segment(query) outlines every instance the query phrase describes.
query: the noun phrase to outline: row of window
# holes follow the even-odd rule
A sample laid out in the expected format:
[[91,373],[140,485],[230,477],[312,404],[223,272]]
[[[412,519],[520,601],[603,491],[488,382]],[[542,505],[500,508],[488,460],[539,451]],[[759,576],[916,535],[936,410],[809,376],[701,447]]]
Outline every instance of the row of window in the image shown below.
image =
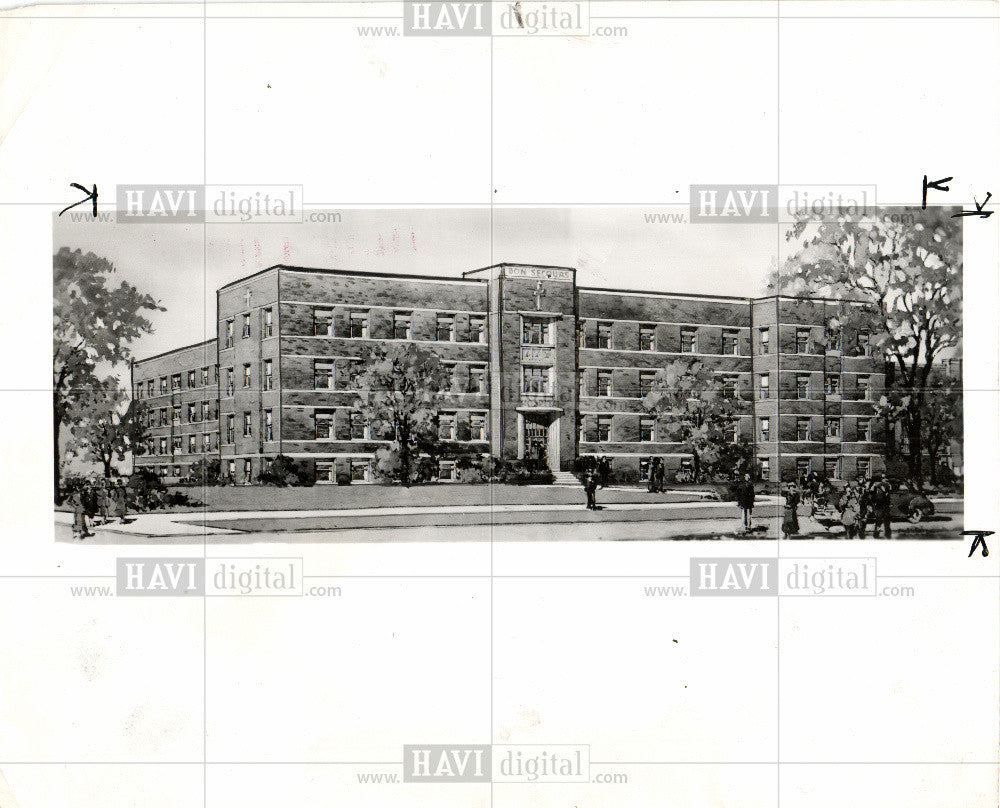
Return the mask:
[[[811,382],[811,374],[796,374],[794,385],[794,399],[808,399],[812,397]],[[855,388],[853,398],[862,401],[871,399],[871,377],[866,374],[857,374],[855,378]],[[840,374],[830,373],[824,375],[823,393],[828,396],[843,395],[842,379]],[[771,397],[770,380],[770,374],[758,374],[757,399],[766,399]],[[792,392],[790,387],[782,392]]]
[[[314,413],[314,434],[316,440],[375,440],[390,439],[391,435],[374,436],[371,427],[362,413],[353,411],[346,412],[347,418],[339,422],[339,430],[335,429],[334,410],[324,410],[316,409]],[[440,440],[454,441],[459,439],[458,428],[458,411],[440,411],[437,417],[437,433]],[[469,415],[469,441],[488,441],[488,413],[480,411],[471,411]]]
[[135,386],[135,398],[140,399],[157,395],[157,388],[160,395],[185,389],[182,383],[186,376],[186,389],[195,389],[199,387],[205,387],[218,381],[218,365],[189,370],[185,373],[180,373],[159,377],[157,386],[157,380],[153,379],[137,382]]
[[164,437],[146,439],[146,454],[151,455],[164,455],[182,453],[190,454],[211,452],[219,448],[217,433],[206,433],[202,434],[192,434],[185,436],[175,436],[171,439]]
[[[274,363],[270,358],[262,361],[263,377],[262,390],[274,390],[274,377],[273,373]],[[229,366],[225,371],[225,384],[224,397],[233,397],[235,393],[235,368]],[[252,364],[246,362],[242,368],[241,384],[243,389],[253,388]]]
[[[201,402],[189,402],[186,407],[186,423],[196,423],[218,419],[218,411],[217,404],[212,401],[206,400]],[[156,426],[163,427],[168,426],[168,408],[149,409],[146,414],[146,425],[151,428]],[[182,423],[182,407],[175,406],[170,409],[169,425],[177,425]]]
[[[263,415],[263,433],[260,438],[265,441],[274,441],[274,418],[272,409],[265,409]],[[226,415],[225,422],[225,433],[224,443],[233,445],[236,441],[236,414],[231,413]],[[253,416],[252,411],[244,411],[242,415],[242,437],[250,438],[254,437]]]
[[[819,345],[814,338],[810,329],[797,329],[795,339],[795,354],[813,354],[828,351],[841,350],[842,342],[841,331],[826,330],[825,346]],[[597,321],[596,330],[588,333],[581,324],[579,334],[579,348],[614,349],[613,321]],[[680,331],[680,353],[710,353],[699,341],[699,328],[695,326],[681,326]],[[656,324],[638,324],[638,350],[653,352],[663,350],[665,346],[657,346]],[[739,338],[740,332],[736,329],[722,329],[721,355],[741,356]],[[858,332],[854,355],[871,356],[870,334],[864,332]],[[769,354],[771,350],[771,327],[760,327],[758,331],[759,354]],[[523,342],[529,342],[526,330]]]
[[[261,310],[261,338],[267,338],[274,336],[273,323],[273,309],[269,307]],[[235,341],[235,318],[228,318],[225,323],[224,348],[233,348]],[[241,331],[241,339],[248,339],[252,338],[251,321],[251,315],[249,312],[241,315],[242,324]]]
[[[346,322],[346,334],[336,335],[334,327],[334,309],[318,307],[313,309],[313,336],[341,336],[353,339],[369,339],[371,335],[369,320],[369,312],[365,310],[352,310],[347,313]],[[457,330],[456,315],[451,313],[437,313],[435,321],[435,340],[441,342],[486,343],[486,315],[470,315],[468,321],[468,330],[461,333]],[[395,311],[392,316],[392,340],[411,340],[413,336],[413,314],[409,311]]]
[[[358,388],[358,377],[364,370],[364,360],[351,359],[347,363],[345,376],[338,380],[334,360],[314,360],[313,371],[313,379],[314,389],[337,389],[350,390]],[[466,393],[488,393],[487,380],[487,365],[468,365],[466,378]],[[450,372],[451,382],[451,392],[460,392],[460,382],[457,363],[442,363],[446,370]]]
[[[642,399],[654,389],[656,382],[656,370],[639,370],[638,387],[619,391],[614,389],[614,372],[610,369],[597,369],[596,374],[596,385],[590,386],[584,371],[579,374],[579,396],[584,397],[634,397],[631,393],[636,393]],[[811,395],[811,377],[807,373],[795,376],[794,397],[798,399],[809,399]],[[739,376],[723,376],[721,381],[722,395],[727,398],[737,398],[739,391]],[[830,396],[843,394],[840,374],[826,374],[824,380],[824,394]],[[856,375],[855,400],[870,400],[870,375]],[[757,399],[766,399],[771,397],[770,374],[759,374],[758,378]],[[528,391],[527,381],[523,388]]]
[[[837,417],[826,417],[824,421],[822,434],[816,434],[817,430],[812,429],[811,418],[796,418],[795,441],[821,441],[827,439],[840,439],[842,435],[842,419]],[[862,442],[872,441],[872,418],[857,418],[857,436],[855,440]],[[764,442],[772,440],[772,418],[762,416],[759,420],[759,440]]]

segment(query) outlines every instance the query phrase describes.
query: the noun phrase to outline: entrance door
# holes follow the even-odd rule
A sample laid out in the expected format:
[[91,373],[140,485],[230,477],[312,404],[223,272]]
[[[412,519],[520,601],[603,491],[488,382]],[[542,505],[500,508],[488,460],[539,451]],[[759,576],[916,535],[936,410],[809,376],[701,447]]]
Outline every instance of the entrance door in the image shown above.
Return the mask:
[[524,419],[524,455],[526,459],[538,460],[543,463],[547,462],[548,448],[548,424],[537,416],[526,415]]

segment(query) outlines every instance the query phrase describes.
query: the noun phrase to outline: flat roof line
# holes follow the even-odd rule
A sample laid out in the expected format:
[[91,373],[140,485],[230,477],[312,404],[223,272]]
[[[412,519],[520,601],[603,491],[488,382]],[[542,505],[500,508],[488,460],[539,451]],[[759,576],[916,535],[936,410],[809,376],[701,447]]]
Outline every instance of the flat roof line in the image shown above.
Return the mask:
[[653,290],[641,290],[604,287],[593,287],[577,286],[578,292],[588,292],[622,294],[637,294],[669,297],[688,298],[710,300],[719,300],[731,302],[749,303],[753,299],[748,297],[691,293],[662,292]]
[[273,270],[315,274],[357,277],[389,278],[407,280],[447,283],[458,283],[481,284],[487,281],[479,279],[469,279],[444,276],[425,275],[421,274],[395,273],[325,268],[315,268],[278,264],[231,282],[219,288],[219,292],[227,288],[247,281]]
[[141,359],[136,359],[132,360],[134,365],[136,365],[147,362],[173,354],[217,342],[217,338],[214,337],[209,339],[196,343],[169,350]]
[[516,266],[546,269],[563,270],[573,272],[575,276],[577,270],[573,267],[562,266],[558,265],[547,265],[519,262],[502,262],[472,270],[466,271],[461,274],[463,278],[469,275],[507,266]]

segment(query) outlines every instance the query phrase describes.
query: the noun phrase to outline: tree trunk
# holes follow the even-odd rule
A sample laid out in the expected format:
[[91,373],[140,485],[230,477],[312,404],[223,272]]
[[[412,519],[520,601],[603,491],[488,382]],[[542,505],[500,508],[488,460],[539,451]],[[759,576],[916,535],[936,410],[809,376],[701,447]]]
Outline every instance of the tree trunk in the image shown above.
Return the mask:
[[61,416],[59,408],[54,402],[53,412],[54,416],[53,443],[54,496],[56,505],[62,504],[63,498],[61,489],[60,458],[60,451],[59,447],[60,441]]
[[907,432],[909,445],[909,462],[910,476],[917,489],[921,490],[923,480],[922,463],[921,419],[920,404],[919,402],[913,410],[908,421],[908,428]]
[[700,476],[701,468],[700,455],[696,449],[692,449],[693,469],[693,482],[700,482]]
[[397,440],[400,445],[400,473],[401,481],[404,485],[408,485],[410,481],[410,458],[409,431],[405,422],[397,422]]

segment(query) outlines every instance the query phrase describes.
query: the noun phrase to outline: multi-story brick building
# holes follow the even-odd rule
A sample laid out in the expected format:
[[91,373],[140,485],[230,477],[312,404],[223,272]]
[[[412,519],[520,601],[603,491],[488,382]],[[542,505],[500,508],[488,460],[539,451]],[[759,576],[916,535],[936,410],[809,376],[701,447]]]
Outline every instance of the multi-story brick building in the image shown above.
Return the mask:
[[[275,266],[221,287],[217,295],[218,339],[133,363],[133,391],[156,411],[149,454],[135,458],[139,466],[155,466],[168,479],[186,474],[194,460],[213,455],[236,482],[253,482],[267,462],[279,454],[313,462],[320,481],[371,479],[371,460],[380,443],[354,411],[351,379],[371,345],[410,342],[433,350],[451,370],[453,383],[438,416],[443,436],[503,458],[542,457],[554,471],[566,471],[582,455],[606,455],[622,477],[641,478],[653,456],[663,457],[669,475],[690,462],[690,454],[662,434],[641,403],[658,370],[681,357],[697,358],[723,377],[723,388],[743,404],[735,432],[753,442],[763,478],[777,480],[816,470],[838,479],[879,471],[883,454],[873,410],[883,384],[883,370],[870,355],[865,334],[831,334],[825,326],[842,302],[772,297],[756,299],[577,287],[574,269],[504,264],[465,273],[461,278],[382,274]],[[445,458],[440,467],[443,480],[453,478],[455,465]],[[207,405],[188,420],[190,402]],[[208,367],[211,390],[201,384]]]

